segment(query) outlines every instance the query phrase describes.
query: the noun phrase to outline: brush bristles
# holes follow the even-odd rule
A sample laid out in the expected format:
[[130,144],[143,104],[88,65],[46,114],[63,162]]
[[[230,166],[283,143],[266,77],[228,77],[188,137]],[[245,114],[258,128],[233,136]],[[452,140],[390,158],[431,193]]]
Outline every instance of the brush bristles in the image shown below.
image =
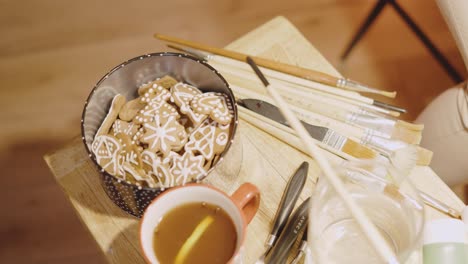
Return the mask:
[[387,91],[382,91],[378,92],[382,95],[383,95],[390,98],[395,98],[397,93],[396,91],[391,91],[393,92]]
[[344,145],[341,150],[347,154],[360,159],[371,159],[376,158],[378,154],[374,151],[366,146],[362,145],[355,141],[348,139],[347,139],[345,144]]
[[432,159],[433,153],[433,152],[424,148],[418,146],[417,149],[417,153],[418,157],[417,161],[417,165],[426,166],[430,165]]
[[418,158],[418,150],[416,146],[412,145],[410,145],[410,146],[396,150],[392,153],[391,160],[391,161],[393,165],[398,171],[404,177],[408,176],[411,171],[416,165]]
[[424,125],[422,124],[415,124],[407,122],[401,120],[397,120],[396,125],[398,127],[403,127],[409,130],[416,131],[422,131],[424,129]]
[[409,144],[419,144],[422,138],[422,132],[420,131],[410,130],[404,127],[403,127],[396,125],[393,130],[392,133],[391,138],[394,139],[400,140]]
[[389,111],[388,114],[389,115],[393,117],[399,117],[400,115],[400,113],[396,111]]
[[401,193],[396,185],[392,184],[387,184],[384,189],[384,193],[385,193],[391,197],[392,197],[398,201],[402,201],[406,199],[405,198]]

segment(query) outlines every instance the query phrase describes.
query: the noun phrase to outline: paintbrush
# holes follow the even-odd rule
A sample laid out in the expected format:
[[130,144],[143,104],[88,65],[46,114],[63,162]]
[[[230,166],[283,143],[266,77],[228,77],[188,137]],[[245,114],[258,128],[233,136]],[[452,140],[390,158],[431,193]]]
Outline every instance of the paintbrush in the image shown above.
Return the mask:
[[[256,112],[247,109],[243,107],[238,107],[241,118],[254,126],[264,131],[289,145],[306,154],[308,154],[303,144],[300,143],[300,139],[297,137],[295,132],[289,127],[279,123]],[[417,165],[425,166],[429,165],[432,157],[432,152],[418,146],[417,148]],[[330,147],[319,142],[319,146],[333,154],[334,154],[347,160],[357,160],[354,156],[348,154]],[[386,157],[395,159],[395,151],[399,149],[394,149],[387,153]],[[245,101],[249,99],[241,99],[238,100]],[[404,146],[399,148],[401,149],[407,146]],[[242,106],[241,102],[240,106]]]
[[[303,123],[311,137],[319,142],[316,143],[323,148],[337,155],[342,156],[341,152],[358,159],[372,159],[377,157],[377,153],[353,140],[346,137],[329,128],[308,124],[304,122]],[[244,104],[244,100],[238,100],[238,104],[245,107],[255,113],[255,117],[258,114],[257,118],[261,119],[264,117],[279,123],[285,126],[289,125],[284,117],[278,109],[273,105],[263,101],[257,100],[253,102],[249,100]],[[270,122],[264,119],[263,119],[262,122]]]
[[[354,81],[345,78],[337,77],[317,71],[303,68],[258,57],[254,57],[260,66],[290,75],[313,81],[334,87],[354,91],[377,93],[389,97],[394,98],[397,94],[394,92],[388,92],[369,87]],[[177,38],[160,34],[154,34],[155,38],[171,43],[173,43],[194,49],[203,51],[241,61],[245,61],[247,56],[247,55],[237,52],[208,46],[203,44]],[[381,107],[388,107],[390,106],[377,101],[376,104],[380,104]],[[403,109],[395,108],[401,111]]]
[[[403,129],[399,126],[395,120],[391,120],[381,117],[362,114],[353,113],[343,109],[339,109],[331,105],[325,104],[318,101],[311,102],[301,99],[297,100],[293,99],[288,101],[291,106],[299,106],[292,109],[296,112],[302,112],[305,119],[306,117],[308,122],[317,123],[317,125],[326,126],[329,124],[337,126],[348,132],[355,137],[368,140],[374,135],[385,138],[391,138],[400,140],[412,144],[419,144],[421,137],[421,131],[415,131],[408,129]],[[241,94],[248,98],[254,98],[269,101],[266,96],[235,84],[228,79],[234,92],[238,94]],[[362,124],[360,125],[353,122],[347,122],[342,119],[349,117],[361,120],[375,120],[376,126],[368,128]],[[280,93],[287,99],[292,95],[285,93]],[[390,126],[393,122],[394,127],[388,127],[386,132],[383,128],[386,125]],[[317,102],[318,106],[310,107],[308,106],[315,104],[313,103]]]
[[316,161],[322,170],[328,181],[342,200],[361,229],[376,251],[385,262],[390,263],[399,263],[393,251],[374,225],[369,219],[364,212],[356,203],[350,195],[326,158],[320,154],[319,148],[315,144],[304,127],[275,89],[274,86],[270,85],[253,60],[249,57],[247,57],[247,61],[251,66],[260,79],[271,96],[272,96],[290,125],[296,132],[299,137],[306,146],[308,152]]
[[[285,88],[287,90],[287,94],[291,94],[290,96],[296,97],[300,94],[305,94],[304,100],[314,99],[318,97],[326,101],[330,101],[341,106],[341,108],[346,107],[362,108],[364,111],[373,112],[397,117],[401,114],[399,112],[379,107],[372,104],[372,99],[354,94],[344,96],[343,91],[339,90],[336,93],[329,89],[311,89],[308,87],[301,84],[296,84],[277,79],[272,79],[271,83],[281,87],[279,92],[284,93]],[[231,82],[237,83],[243,86],[249,85],[253,89],[259,91],[258,85],[252,85],[252,81],[256,80],[256,76],[249,71],[241,70],[237,68],[232,68],[223,64],[211,63],[210,64],[215,67]]]
[[[348,136],[352,136],[359,139],[361,144],[372,146],[381,149],[388,151],[392,151],[398,148],[404,147],[406,143],[402,141],[380,137],[377,131],[371,129],[355,127],[349,124],[338,122],[322,115],[306,111],[300,107],[289,105],[293,110],[301,119],[314,125],[323,126],[333,129]],[[231,86],[237,98],[241,97],[248,100],[254,98],[272,104],[272,101],[268,97],[234,85]],[[249,105],[255,106],[257,102],[253,102]],[[412,143],[419,143],[419,141],[415,142],[409,142]],[[415,135],[418,132],[414,132]],[[249,103],[249,101],[244,102]],[[391,148],[386,148],[388,146]]]
[[[296,100],[304,99],[296,103],[304,104],[308,100],[316,100],[312,103],[322,102],[336,107],[343,111],[350,110],[350,112],[341,112],[341,121],[360,123],[360,118],[350,116],[353,114],[367,115],[373,112],[391,115],[395,115],[395,113],[388,111],[383,111],[379,108],[373,107],[369,107],[369,105],[359,105],[354,102],[356,101],[344,101],[340,98],[333,97],[326,93],[323,93],[303,88],[308,85],[306,80],[301,80],[305,83],[290,83],[281,79],[269,81],[273,84],[276,84],[283,96],[291,94],[288,99],[294,98]],[[218,63],[212,63],[224,75],[232,75],[239,79],[246,79],[251,81],[256,80],[254,75],[244,67],[242,68],[238,67],[234,68],[226,64]],[[380,129],[384,127],[394,126],[397,121],[391,122],[388,125],[380,119],[375,119],[370,121],[366,120],[361,121],[363,124],[376,126]],[[399,122],[395,125],[414,131],[421,131],[424,126],[422,125],[413,124],[398,120]],[[243,63],[234,60],[230,60],[236,63],[243,65]],[[273,72],[273,71],[266,69],[264,70]],[[353,106],[348,105],[354,103]],[[308,104],[312,107],[314,105]]]
[[[417,148],[409,148],[410,145],[405,142],[397,140],[383,138],[372,134],[370,130],[365,133],[359,135],[359,143],[367,146],[377,151],[390,159],[394,158],[394,153],[403,151],[401,149],[408,149],[416,158],[417,154]],[[284,125],[287,125],[287,123],[277,107],[267,100],[267,98],[261,98],[267,101],[247,98],[247,99],[238,100],[242,106],[244,106],[248,109],[271,119]],[[345,124],[340,124],[334,120],[330,120],[327,122],[316,122],[310,123],[311,118],[309,118],[313,113],[298,111],[295,106],[290,106],[293,111],[303,122],[310,133],[311,130],[320,131],[324,129],[334,130],[334,133],[340,133],[348,137],[347,129],[351,130],[355,128]],[[321,141],[319,138],[312,136],[317,140]],[[314,118],[315,122],[318,119]],[[304,123],[304,121],[309,122],[309,123]],[[323,119],[325,117],[318,117]]]
[[[291,105],[298,105],[302,108],[345,123],[365,129],[372,129],[366,133],[371,133],[381,137],[401,140],[410,144],[419,144],[421,137],[423,125],[419,125],[413,124],[387,117],[383,117],[369,112],[358,106],[351,109],[342,101],[331,98],[327,98],[311,93],[311,91],[301,91],[285,85],[286,86],[277,86],[281,94]],[[253,90],[258,91],[258,88],[249,80],[241,81],[247,75],[237,76],[233,79],[229,73],[224,72],[224,68],[218,67],[218,69],[229,82],[232,88],[246,94]],[[252,89],[243,88],[247,86]]]

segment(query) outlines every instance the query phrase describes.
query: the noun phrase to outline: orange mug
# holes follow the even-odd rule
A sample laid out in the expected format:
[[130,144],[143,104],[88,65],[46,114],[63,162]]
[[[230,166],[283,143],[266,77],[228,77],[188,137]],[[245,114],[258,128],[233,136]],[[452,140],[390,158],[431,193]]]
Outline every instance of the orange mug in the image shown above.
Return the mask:
[[216,188],[212,186],[203,184],[196,184],[194,183],[170,189],[158,196],[147,208],[142,218],[140,229],[140,242],[146,261],[155,264],[159,262],[153,248],[153,239],[154,231],[159,223],[166,213],[179,206],[184,204],[198,202],[205,202],[222,208],[228,215],[231,219],[235,227],[237,236],[237,241],[234,253],[228,263],[242,263],[243,255],[243,245],[246,234],[247,226],[255,215],[258,209],[260,201],[260,193],[257,187],[250,183],[244,183],[230,196]]

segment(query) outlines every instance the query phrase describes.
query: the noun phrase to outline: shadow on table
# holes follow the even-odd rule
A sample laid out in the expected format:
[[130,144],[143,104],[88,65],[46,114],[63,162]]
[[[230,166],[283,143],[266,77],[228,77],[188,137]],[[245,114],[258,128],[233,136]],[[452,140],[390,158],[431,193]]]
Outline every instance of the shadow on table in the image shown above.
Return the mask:
[[75,203],[76,208],[82,217],[86,214],[90,214],[87,210],[115,217],[130,218],[135,218],[126,213],[113,203],[105,192],[101,183],[101,178],[98,169],[88,156],[83,144],[80,138],[74,138],[74,139],[54,152],[44,156],[44,158],[54,174],[57,181],[71,201]]
[[146,263],[144,259],[139,240],[139,222],[136,221],[130,225],[123,231],[117,235],[105,253],[107,258],[110,263]]

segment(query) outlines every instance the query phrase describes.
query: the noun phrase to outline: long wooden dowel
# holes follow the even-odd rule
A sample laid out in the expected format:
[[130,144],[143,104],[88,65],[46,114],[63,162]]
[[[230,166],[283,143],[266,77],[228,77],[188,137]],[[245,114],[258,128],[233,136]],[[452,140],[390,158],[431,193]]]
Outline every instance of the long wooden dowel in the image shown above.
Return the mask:
[[294,114],[285,101],[281,97],[273,85],[270,85],[251,58],[247,58],[247,61],[252,67],[264,84],[268,92],[273,98],[290,125],[296,132],[299,137],[305,145],[309,154],[316,160],[330,184],[331,184],[349,210],[351,214],[358,224],[377,252],[384,261],[388,263],[399,263],[399,262],[394,253],[377,229],[364,212],[355,202],[346,189],[326,158],[321,154],[319,149],[297,117]]

